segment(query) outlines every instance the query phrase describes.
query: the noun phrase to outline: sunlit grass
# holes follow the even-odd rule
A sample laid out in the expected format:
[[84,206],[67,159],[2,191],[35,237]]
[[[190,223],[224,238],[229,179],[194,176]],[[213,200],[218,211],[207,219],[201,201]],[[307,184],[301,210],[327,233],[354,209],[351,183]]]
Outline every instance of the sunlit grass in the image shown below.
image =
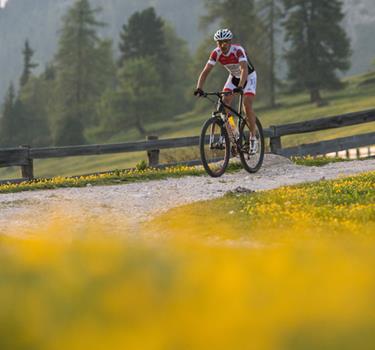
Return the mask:
[[373,246],[361,244],[330,244],[323,241],[311,248],[289,246],[267,249],[236,248],[172,242],[150,245],[124,241],[103,240],[97,242],[49,243],[37,241],[2,242],[0,258],[2,266],[0,273],[1,332],[0,345],[2,349],[105,349],[109,348],[154,349],[243,349],[252,348],[256,349],[357,348],[358,342],[369,345],[375,340],[373,331],[375,303],[373,298],[375,287],[373,266],[375,262]]
[[358,176],[313,184],[281,188],[273,191],[246,195],[231,195],[219,200],[199,203],[175,209],[152,221],[136,234],[127,227],[126,218],[117,232],[105,226],[105,220],[78,225],[65,219],[62,211],[58,221],[48,221],[48,213],[40,213],[40,226],[28,239],[0,238],[0,349],[293,349],[370,349],[375,341],[375,271],[373,267],[375,263],[375,172]]
[[[200,176],[206,174],[202,166],[185,166],[181,165],[162,168],[157,168],[147,167],[146,162],[140,162],[136,168],[128,170],[118,170],[106,173],[74,177],[66,177],[60,176],[49,179],[37,179],[29,181],[25,181],[20,183],[9,183],[0,184],[0,193],[10,193],[26,191],[52,189],[68,187],[76,187],[112,185],[152,180],[157,180],[169,178],[176,178],[186,176]],[[227,168],[227,172],[233,172],[242,169],[239,162],[231,162]]]
[[149,168],[143,168],[127,170],[119,170],[109,173],[76,177],[56,177],[49,179],[38,179],[30,181],[26,181],[18,184],[8,183],[0,185],[0,193],[18,192],[32,190],[52,189],[66,187],[81,187],[95,185],[110,185],[140,181],[161,179],[166,177],[170,178],[184,176],[194,176],[201,175],[205,172],[199,167],[177,166],[163,169]]
[[324,156],[316,157],[310,156],[307,156],[303,157],[292,157],[292,159],[291,159],[294,163],[298,165],[311,166],[323,166],[332,163],[351,161],[350,159],[337,157],[330,157]]
[[[346,86],[342,90],[336,91],[322,91],[322,97],[330,103],[326,107],[317,108],[315,104],[311,104],[307,93],[297,93],[286,95],[279,95],[277,99],[278,108],[272,109],[265,107],[261,99],[257,99],[255,109],[265,127],[336,115],[375,108],[375,84],[361,85],[370,75],[361,75],[345,79]],[[123,169],[133,167],[140,161],[146,158],[146,151],[129,154],[120,154],[84,157],[72,157],[64,159],[56,159],[36,160],[35,165],[35,174],[40,177],[69,176],[111,170],[118,168]],[[165,138],[193,136],[198,136],[204,121],[211,115],[212,105],[203,98],[196,102],[195,108],[187,113],[147,125],[148,135],[158,135],[160,139]],[[347,127],[291,136],[282,138],[283,147],[296,145],[375,131],[375,122]],[[141,139],[139,134],[132,129],[118,133],[114,133],[113,137],[102,141],[108,143],[130,142]],[[0,178],[20,178],[20,169],[0,169]],[[198,147],[192,149],[192,153],[197,152]],[[177,156],[178,152],[173,152]],[[169,150],[167,154],[173,151]]]
[[[375,172],[370,172],[365,174],[329,181],[285,187],[270,191],[253,193],[248,195],[231,194],[213,201],[200,202],[172,209],[167,213],[151,223],[151,227],[159,226],[161,231],[176,232],[183,236],[208,236],[212,239],[217,238],[222,239],[248,241],[252,243],[269,244],[279,243],[292,237],[292,240],[302,239],[336,238],[336,234],[341,238],[349,237],[353,234],[357,236],[370,236],[375,230]],[[180,224],[186,222],[190,223],[188,225]]]

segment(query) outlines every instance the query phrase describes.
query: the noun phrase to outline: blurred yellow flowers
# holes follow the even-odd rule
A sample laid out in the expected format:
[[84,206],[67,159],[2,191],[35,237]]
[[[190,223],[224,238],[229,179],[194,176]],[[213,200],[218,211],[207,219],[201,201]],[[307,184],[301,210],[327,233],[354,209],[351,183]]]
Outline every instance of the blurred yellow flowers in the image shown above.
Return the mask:
[[[234,208],[229,216],[227,206],[209,213],[210,202],[173,211],[152,222],[139,236],[122,238],[107,232],[105,227],[89,225],[83,236],[81,227],[66,240],[60,239],[70,222],[51,224],[43,238],[24,240],[2,238],[0,252],[0,349],[274,349],[371,349],[375,343],[375,265],[374,222],[375,172],[354,177],[300,186],[287,187],[269,192],[227,197],[221,200]],[[194,236],[181,234],[187,226],[199,231]],[[194,222],[195,208],[199,208],[200,219]],[[248,243],[255,239],[259,244],[252,246],[244,244],[244,237]]]

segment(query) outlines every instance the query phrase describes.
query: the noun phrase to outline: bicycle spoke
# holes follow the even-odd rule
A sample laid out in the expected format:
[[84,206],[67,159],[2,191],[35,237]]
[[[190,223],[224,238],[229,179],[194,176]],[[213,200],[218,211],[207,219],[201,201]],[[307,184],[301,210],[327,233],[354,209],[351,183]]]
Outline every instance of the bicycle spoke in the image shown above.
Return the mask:
[[203,127],[201,136],[200,145],[201,156],[203,165],[210,176],[216,177],[221,176],[224,172],[228,164],[229,158],[229,139],[225,129],[223,129],[218,119],[211,118],[211,119],[207,121]]
[[[231,107],[226,105],[223,100],[223,96],[227,95],[229,92],[215,92],[211,93],[204,93],[203,97],[214,96],[218,96],[218,102],[217,108],[211,119],[207,120],[202,129],[200,140],[200,150],[202,162],[205,169],[210,176],[216,177],[220,176],[224,173],[229,161],[231,150],[230,146],[232,141],[233,148],[232,153],[233,157],[239,152],[241,162],[245,170],[251,173],[258,171],[262,165],[265,151],[263,131],[260,121],[256,119],[256,143],[253,139],[249,140],[250,133],[249,128],[243,119],[241,123],[239,133],[239,139],[237,143],[237,136],[229,138],[228,132],[223,124],[221,115],[226,108],[234,112],[234,114],[238,115]],[[241,96],[240,105],[242,105],[242,94]]]
[[250,131],[246,123],[244,121],[241,125],[240,132],[240,156],[241,162],[245,170],[251,173],[257,172],[260,168],[263,162],[264,154],[264,140],[262,127],[259,120],[257,118],[256,125],[256,143],[250,144]]

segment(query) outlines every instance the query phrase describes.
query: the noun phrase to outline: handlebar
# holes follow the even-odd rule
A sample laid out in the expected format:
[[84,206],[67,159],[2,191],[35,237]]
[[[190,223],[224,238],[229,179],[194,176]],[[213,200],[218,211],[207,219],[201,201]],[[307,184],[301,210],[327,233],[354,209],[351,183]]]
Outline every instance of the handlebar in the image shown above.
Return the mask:
[[233,95],[234,93],[231,91],[223,91],[221,92],[203,92],[205,93],[201,96],[203,97],[212,96],[216,96],[220,98],[220,97],[225,96]]
[[203,94],[199,96],[202,97],[206,98],[212,102],[212,103],[216,103],[217,102],[208,97],[210,96],[214,96],[218,97],[220,105],[231,111],[236,115],[240,116],[242,112],[243,92],[243,91],[240,92],[239,109],[239,113],[233,109],[232,108],[232,107],[224,103],[223,98],[223,96],[228,96],[236,94],[238,92],[228,91],[223,91],[219,92],[203,92]]
[[[228,96],[233,95],[238,93],[239,92],[228,91],[223,91],[219,92],[205,92],[201,95],[199,96],[202,97],[206,98],[210,100],[212,100],[207,97],[209,96],[214,96],[218,97],[221,102],[223,102],[223,96]],[[242,104],[243,91],[240,92],[239,93],[241,97],[241,102]]]

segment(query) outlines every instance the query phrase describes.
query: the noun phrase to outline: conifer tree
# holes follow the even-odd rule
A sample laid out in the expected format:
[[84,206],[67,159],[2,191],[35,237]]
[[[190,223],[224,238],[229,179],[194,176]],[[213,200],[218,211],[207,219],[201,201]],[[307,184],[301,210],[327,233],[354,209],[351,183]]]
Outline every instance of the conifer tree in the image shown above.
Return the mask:
[[10,138],[12,134],[14,122],[13,118],[15,99],[15,92],[13,82],[9,86],[7,93],[4,100],[0,121],[0,146],[5,147],[10,146]]
[[165,82],[162,84],[165,86],[163,89],[167,98],[165,102],[164,115],[166,117],[186,112],[191,106],[192,97],[191,92],[191,88],[195,83],[195,77],[191,74],[192,58],[187,45],[186,41],[178,37],[173,27],[167,24],[164,27],[167,54],[170,60],[168,68],[168,73],[166,77],[164,77]]
[[[268,80],[263,77],[269,76],[269,64],[268,59],[267,44],[263,36],[266,29],[264,24],[257,14],[256,0],[205,0],[205,4],[207,11],[206,15],[202,16],[200,23],[202,28],[206,28],[210,27],[212,23],[219,23],[218,27],[228,28],[234,33],[234,42],[239,42],[246,50],[259,75],[259,82],[258,86],[261,92],[259,96],[266,96],[269,92]],[[213,34],[207,42],[211,42],[211,49],[214,45]],[[206,57],[209,53],[209,49],[206,48]]]
[[147,122],[157,117],[161,110],[162,100],[162,92],[160,88],[160,82],[161,78],[154,65],[150,62],[150,58],[135,58],[127,61],[125,66],[120,70],[119,79],[119,87],[117,93],[117,102],[120,109],[119,114],[122,115],[122,129],[134,126],[142,136],[146,136]]
[[269,99],[269,104],[272,108],[276,106],[276,86],[278,82],[276,71],[277,66],[276,41],[276,37],[280,30],[282,16],[281,0],[260,0],[257,7],[258,7],[257,11],[260,17],[264,24],[265,30],[262,37],[267,44],[267,49],[269,61],[268,77],[269,93],[268,91]]
[[38,77],[31,77],[26,85],[20,88],[19,99],[22,104],[24,113],[23,114],[25,133],[23,142],[35,146],[46,146],[50,145],[52,140],[49,122],[50,106],[54,103],[53,99],[54,95],[54,81],[46,78],[44,73]]
[[24,86],[28,82],[31,72],[32,69],[37,67],[39,65],[37,64],[32,62],[32,58],[34,54],[34,50],[32,50],[29,44],[28,40],[26,40],[25,43],[23,51],[22,50],[23,55],[23,59],[24,63],[23,67],[23,71],[22,75],[20,79],[20,87]]
[[21,102],[17,97],[15,91],[13,83],[11,83],[6,94],[3,106],[2,113],[2,117],[0,120],[0,145],[4,147],[14,147],[23,144],[28,143],[29,140],[26,138],[27,132],[27,126],[24,121],[24,113],[23,106]]
[[64,17],[62,30],[59,42],[59,47],[55,62],[57,77],[58,108],[56,112],[56,119],[53,125],[55,143],[59,145],[70,144],[79,144],[85,142],[84,129],[94,125],[98,122],[95,110],[95,104],[111,80],[114,71],[112,59],[111,42],[100,40],[97,34],[96,30],[104,25],[95,18],[100,9],[92,9],[88,0],[77,0]]
[[168,85],[172,78],[170,73],[171,59],[167,46],[165,32],[165,23],[163,19],[157,16],[154,7],[149,7],[142,11],[136,12],[129,18],[128,23],[123,25],[120,35],[120,42],[119,46],[120,52],[119,67],[126,65],[126,60],[139,59],[146,59],[155,67],[161,79],[162,88],[168,89]]
[[346,71],[350,66],[350,57],[351,53],[349,40],[341,25],[344,15],[342,11],[342,2],[338,0],[284,0],[284,3],[287,15],[285,22],[286,36],[287,41],[290,42],[290,47],[286,53],[286,57],[289,68],[289,77],[295,89],[305,89],[309,91],[311,102],[315,102],[319,105],[322,101],[321,97],[320,90],[324,88],[334,88],[339,86],[340,82],[337,76],[337,70]]
[[136,12],[129,18],[128,23],[123,25],[120,35],[120,42],[119,47],[121,55],[118,65],[123,66],[125,61],[130,59],[147,58],[151,58],[155,59],[157,64],[164,66],[168,64],[169,58],[167,55],[166,44],[164,30],[164,22],[162,18],[157,16],[153,7],[151,7],[139,12]]
[[[142,110],[146,121],[150,115],[154,118],[167,118],[174,114],[186,111],[189,105],[185,95],[187,85],[192,83],[189,73],[190,56],[185,41],[177,37],[173,28],[167,24],[162,18],[157,16],[153,6],[142,11],[134,13],[123,27],[120,36],[120,42],[119,46],[121,54],[119,62],[120,74],[120,83],[123,97],[131,92],[123,92],[134,85],[139,86],[135,79],[136,74],[141,75],[140,68],[145,68],[144,75],[151,74],[150,83],[154,84],[146,89],[137,89],[144,94],[138,97],[139,101],[143,101],[143,105],[134,98],[127,99],[122,118],[126,115],[125,109],[129,109],[131,105],[138,110]],[[138,115],[136,127],[142,135],[145,131],[141,116]],[[144,81],[144,77],[139,76],[140,81]],[[150,99],[153,103],[147,103]],[[122,103],[116,103],[117,107]],[[132,118],[135,114],[131,112]],[[133,74],[130,69],[134,69]]]

